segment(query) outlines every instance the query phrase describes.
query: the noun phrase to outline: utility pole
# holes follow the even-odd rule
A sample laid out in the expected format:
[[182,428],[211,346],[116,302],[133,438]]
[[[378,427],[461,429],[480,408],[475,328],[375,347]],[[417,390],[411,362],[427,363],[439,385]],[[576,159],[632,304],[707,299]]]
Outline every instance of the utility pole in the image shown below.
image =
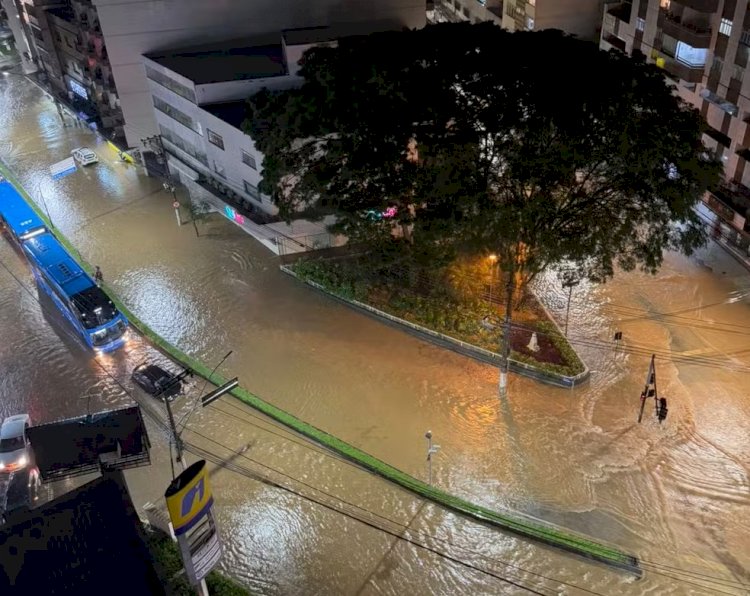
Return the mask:
[[659,405],[656,383],[655,360],[655,355],[652,355],[646,381],[644,389],[641,394],[640,398],[641,400],[641,404],[638,419],[638,423],[641,423],[646,401],[649,398],[653,397],[657,408],[657,416],[658,414],[658,403]]
[[511,314],[513,298],[513,271],[508,271],[506,306],[502,338],[502,346],[501,350],[502,354],[501,368],[499,382],[499,394],[501,398],[507,397],[507,389],[509,370],[509,361],[511,349]]
[[[180,462],[183,472],[187,469],[182,442],[180,434],[177,430],[171,406],[171,403],[166,394],[167,390],[176,383],[181,381],[188,376],[192,376],[193,371],[189,369],[184,369],[181,373],[175,376],[170,383],[161,389],[160,393],[167,411],[168,419],[173,440],[175,444],[177,453],[177,461]],[[204,407],[211,403],[238,385],[238,378],[233,379],[201,398],[201,402]],[[196,586],[196,593],[200,596],[209,596],[205,578]],[[171,448],[170,450],[170,461],[171,459]]]
[[572,292],[574,287],[580,284],[580,279],[578,278],[574,269],[567,269],[563,271],[561,276],[562,280],[562,287],[568,289],[568,295],[565,322],[564,332],[566,339],[568,334],[568,329],[569,315],[572,297]]

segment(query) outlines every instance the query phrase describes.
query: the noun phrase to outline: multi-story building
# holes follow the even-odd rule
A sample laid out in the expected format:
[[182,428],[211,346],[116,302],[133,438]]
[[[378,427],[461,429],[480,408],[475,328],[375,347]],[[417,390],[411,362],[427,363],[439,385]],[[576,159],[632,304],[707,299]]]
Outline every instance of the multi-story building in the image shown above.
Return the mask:
[[750,77],[748,73],[750,54],[750,13],[747,2],[735,0],[633,0],[633,2],[614,2],[605,4],[600,44],[603,49],[617,49],[630,55],[638,51],[663,70],[679,95],[685,100],[698,108],[706,123],[703,141],[724,162],[725,182],[706,197],[718,209],[732,209],[724,214],[740,230],[750,231],[750,172]]
[[504,0],[503,9],[502,26],[510,31],[529,30],[558,29],[577,36],[583,39],[598,40],[601,23],[601,12],[602,0]]
[[358,0],[288,0],[282,3],[271,0],[224,0],[220,2],[201,0],[182,0],[178,2],[145,2],[141,0],[93,0],[102,26],[124,115],[126,137],[130,146],[139,145],[141,139],[158,133],[149,86],[144,71],[141,56],[171,48],[219,41],[307,27],[337,25],[365,25],[369,31],[422,27],[426,18],[425,0],[380,0],[373,2]]
[[[277,34],[151,53],[142,58],[154,118],[158,127],[171,181],[178,182],[187,188],[193,202],[205,202],[226,215],[276,252],[280,238],[302,245],[301,241],[292,239],[294,233],[273,220],[277,210],[270,198],[259,193],[262,159],[251,138],[241,129],[248,116],[246,99],[263,88],[281,90],[299,85],[302,81],[298,74],[300,59],[305,50],[314,45],[335,43],[336,34],[326,27],[287,31]],[[325,227],[308,222],[305,234],[325,234]]]
[[598,40],[601,23],[601,12],[602,0],[434,0],[429,8],[428,15],[433,22],[462,20],[474,22],[491,21],[510,31],[553,29],[559,29],[584,39]]
[[38,67],[51,91],[67,101],[83,119],[112,137],[121,135],[123,121],[118,95],[101,28],[96,10],[90,0],[16,0],[34,61]]

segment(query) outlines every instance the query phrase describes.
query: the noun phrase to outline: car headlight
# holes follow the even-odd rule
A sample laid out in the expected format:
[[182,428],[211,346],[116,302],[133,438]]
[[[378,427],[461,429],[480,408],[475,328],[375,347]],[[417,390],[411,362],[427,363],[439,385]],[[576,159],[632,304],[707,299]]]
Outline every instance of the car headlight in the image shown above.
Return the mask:
[[18,461],[18,465],[21,467],[27,465],[28,461],[28,459],[26,455],[22,455],[19,459]]
[[2,462],[0,462],[0,470],[4,469],[5,468],[5,464]]

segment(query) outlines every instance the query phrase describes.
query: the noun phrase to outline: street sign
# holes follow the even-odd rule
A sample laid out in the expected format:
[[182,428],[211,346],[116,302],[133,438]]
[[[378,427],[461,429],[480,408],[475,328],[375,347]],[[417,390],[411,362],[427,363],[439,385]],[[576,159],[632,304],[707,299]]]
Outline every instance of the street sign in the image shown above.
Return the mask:
[[180,207],[180,203],[178,201],[174,201],[173,204],[173,208],[177,209],[178,208]]
[[210,487],[206,462],[202,460],[193,464],[172,481],[165,493],[168,511],[180,549],[187,577],[193,586],[199,584],[221,558],[222,548],[220,538],[212,512],[213,499]]
[[222,395],[230,391],[238,386],[238,378],[236,377],[219,387],[215,390],[206,395],[201,398],[202,406],[205,407],[217,399]]
[[58,179],[76,171],[77,167],[73,157],[70,157],[51,165],[49,169],[53,179]]

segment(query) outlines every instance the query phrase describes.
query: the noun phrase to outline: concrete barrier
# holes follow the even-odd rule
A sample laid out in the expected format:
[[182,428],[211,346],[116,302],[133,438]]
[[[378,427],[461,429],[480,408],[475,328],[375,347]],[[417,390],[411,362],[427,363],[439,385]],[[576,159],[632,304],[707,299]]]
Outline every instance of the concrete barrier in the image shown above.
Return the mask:
[[[364,303],[341,296],[312,280],[302,278],[287,265],[281,265],[280,269],[287,274],[349,306],[399,327],[423,339],[486,363],[498,366],[502,363],[502,355],[446,335],[395,316]],[[590,371],[583,361],[584,370],[576,376],[569,376],[547,371],[529,364],[515,360],[511,358],[509,365],[511,371],[547,384],[565,388],[571,388],[579,385],[589,379]]]

